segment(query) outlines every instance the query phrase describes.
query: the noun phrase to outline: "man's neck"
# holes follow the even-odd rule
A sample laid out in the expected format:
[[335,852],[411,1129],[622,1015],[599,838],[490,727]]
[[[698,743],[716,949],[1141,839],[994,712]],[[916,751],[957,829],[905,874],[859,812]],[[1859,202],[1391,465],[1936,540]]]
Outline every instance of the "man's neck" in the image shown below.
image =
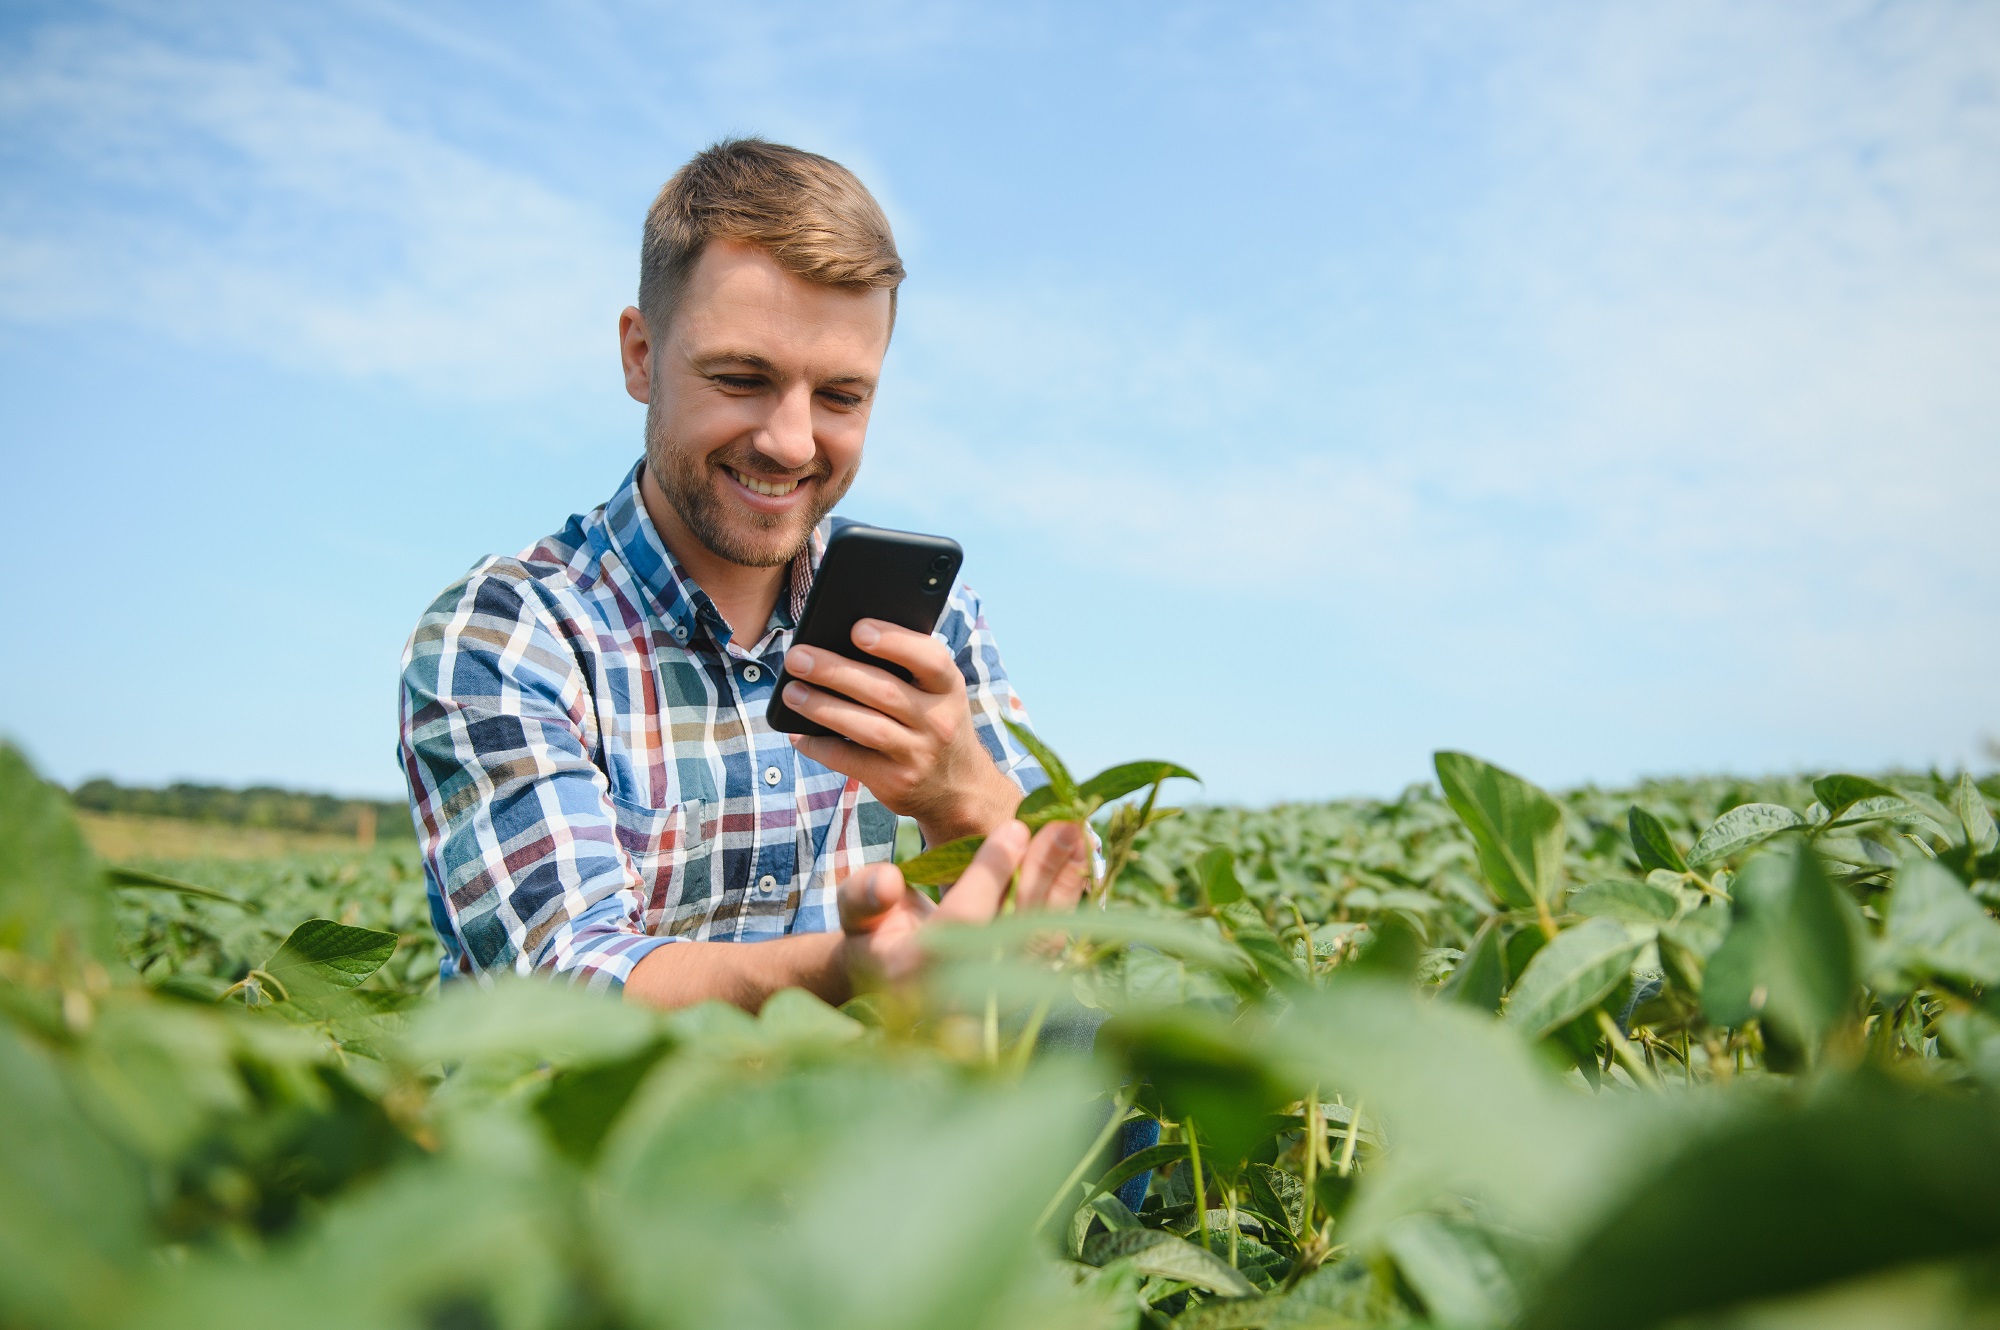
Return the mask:
[[647,469],[643,471],[640,488],[642,501],[655,529],[678,565],[708,596],[731,629],[732,640],[747,648],[761,639],[790,573],[790,564],[767,567],[746,566],[723,558],[704,545],[688,528]]

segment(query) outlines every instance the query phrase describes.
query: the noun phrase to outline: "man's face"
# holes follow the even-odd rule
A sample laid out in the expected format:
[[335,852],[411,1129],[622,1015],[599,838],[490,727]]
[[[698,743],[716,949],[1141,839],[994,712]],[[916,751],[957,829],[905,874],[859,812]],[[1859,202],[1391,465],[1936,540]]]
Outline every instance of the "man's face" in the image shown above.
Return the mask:
[[720,240],[707,245],[689,277],[668,328],[650,333],[635,309],[622,322],[628,392],[646,403],[646,484],[655,487],[690,535],[722,560],[766,568],[787,563],[806,545],[812,528],[848,490],[861,460],[865,431],[889,336],[889,293],[883,289],[854,292],[813,284],[783,270],[761,249]]

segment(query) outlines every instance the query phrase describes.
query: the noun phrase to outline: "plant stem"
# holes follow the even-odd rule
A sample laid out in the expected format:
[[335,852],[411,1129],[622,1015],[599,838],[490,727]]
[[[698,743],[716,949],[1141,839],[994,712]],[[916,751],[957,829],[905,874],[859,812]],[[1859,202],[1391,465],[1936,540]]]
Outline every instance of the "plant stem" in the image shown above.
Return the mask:
[[1337,1166],[1337,1175],[1345,1179],[1351,1173],[1364,1100],[1358,1099],[1350,1111],[1350,1119]]
[[1212,1250],[1207,1214],[1205,1187],[1196,1128],[1192,1118],[1184,1122],[1188,1138],[1194,1197],[1201,1243],[1205,1250]]
[[1040,1030],[1045,1022],[1051,1003],[1050,998],[1044,997],[1034,1007],[1014,1049],[1011,1069],[1017,1074],[1024,1071],[1034,1052]]
[[1637,1084],[1649,1089],[1657,1089],[1657,1080],[1641,1058],[1634,1052],[1610,1015],[1600,1006],[1596,1012],[1599,1027],[1609,1041],[1613,1055]]
[[997,993],[989,989],[986,999],[983,1022],[983,1049],[986,1063],[990,1066],[997,1066],[999,1059],[999,1039]]
[[1306,1202],[1303,1227],[1308,1231],[1314,1230],[1317,1222],[1318,1204],[1316,1187],[1322,1131],[1318,1098],[1319,1088],[1316,1083],[1311,1089],[1306,1106],[1306,1158],[1304,1170],[1305,1194]]
[[1123,1122],[1131,1103],[1132,1089],[1128,1086],[1119,1092],[1114,1101],[1112,1111],[1104,1127],[1045,1206],[1031,1228],[1037,1232],[1047,1223],[1063,1200],[1082,1179],[1092,1163],[1108,1144]]

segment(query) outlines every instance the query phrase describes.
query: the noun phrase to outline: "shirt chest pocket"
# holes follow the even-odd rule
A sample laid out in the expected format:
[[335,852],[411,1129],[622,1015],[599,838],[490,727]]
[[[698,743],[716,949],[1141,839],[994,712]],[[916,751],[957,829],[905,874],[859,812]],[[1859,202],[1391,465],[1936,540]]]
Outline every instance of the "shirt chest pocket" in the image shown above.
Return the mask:
[[652,935],[696,934],[721,901],[719,876],[720,803],[695,799],[658,810],[612,798],[617,843],[635,867],[644,887],[643,930]]

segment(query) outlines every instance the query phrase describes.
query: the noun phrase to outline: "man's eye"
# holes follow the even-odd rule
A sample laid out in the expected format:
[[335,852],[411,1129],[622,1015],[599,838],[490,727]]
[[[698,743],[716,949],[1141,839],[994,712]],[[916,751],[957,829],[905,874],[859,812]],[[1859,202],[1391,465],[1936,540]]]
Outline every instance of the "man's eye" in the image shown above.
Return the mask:
[[714,381],[729,389],[737,391],[754,391],[762,386],[763,380],[754,376],[732,375],[714,375]]
[[822,398],[832,404],[843,409],[851,409],[858,406],[861,402],[861,397],[857,395],[838,391],[826,390],[821,393]]

